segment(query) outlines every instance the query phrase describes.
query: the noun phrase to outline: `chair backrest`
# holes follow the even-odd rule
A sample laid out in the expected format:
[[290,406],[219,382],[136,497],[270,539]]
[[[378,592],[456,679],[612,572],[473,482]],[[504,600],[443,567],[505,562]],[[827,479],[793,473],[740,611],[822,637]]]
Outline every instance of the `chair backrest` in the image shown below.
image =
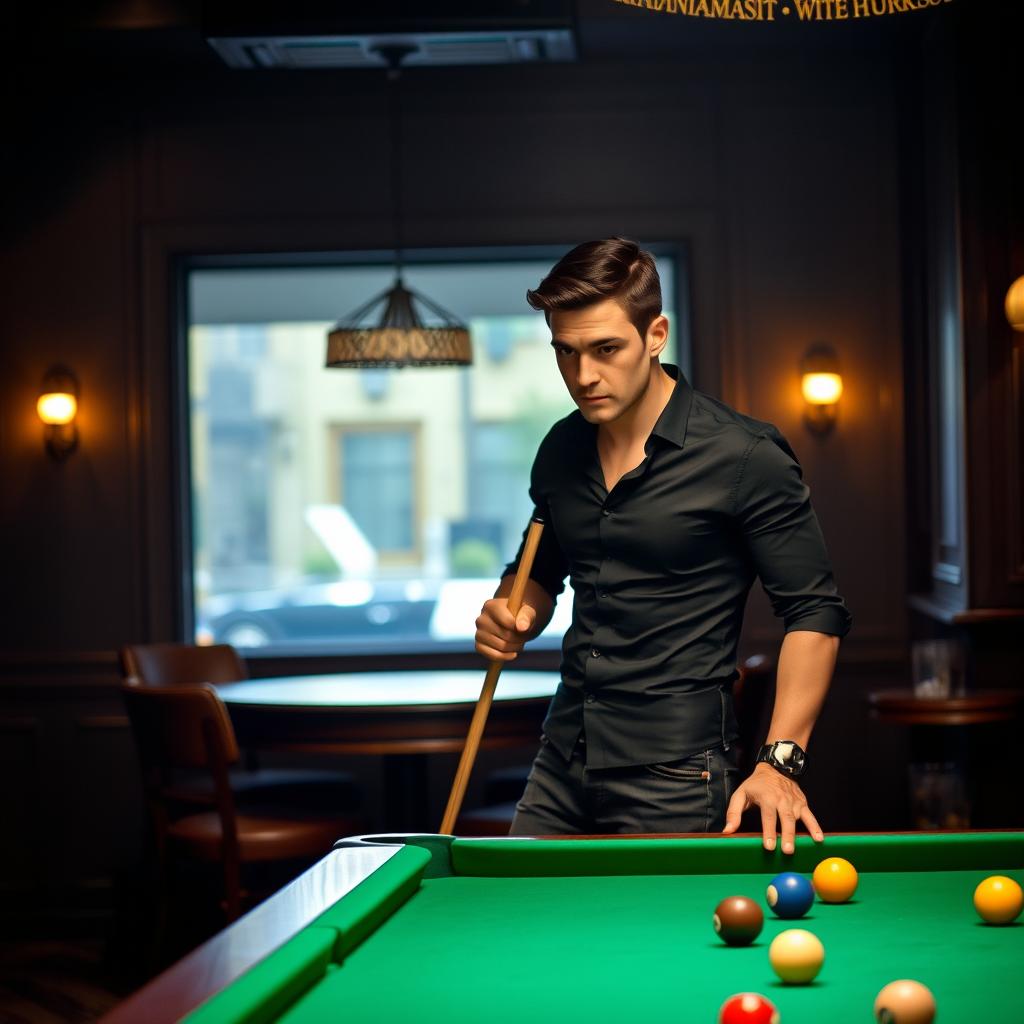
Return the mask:
[[136,681],[145,686],[158,686],[229,682],[246,679],[248,674],[244,663],[233,646],[225,644],[202,646],[173,643],[127,645],[120,650],[122,673],[126,681]]
[[202,684],[152,687],[130,682],[121,687],[150,795],[159,796],[160,787],[171,784],[178,770],[202,770],[212,774],[217,790],[228,785],[227,766],[239,760],[239,750],[227,710],[211,685]]

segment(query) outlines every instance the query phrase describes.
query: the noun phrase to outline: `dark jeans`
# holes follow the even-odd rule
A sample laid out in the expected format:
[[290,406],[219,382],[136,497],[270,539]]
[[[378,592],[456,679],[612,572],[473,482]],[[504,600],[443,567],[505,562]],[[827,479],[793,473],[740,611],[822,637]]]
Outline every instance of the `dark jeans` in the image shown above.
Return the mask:
[[510,835],[609,834],[719,832],[724,827],[726,808],[736,785],[737,766],[734,749],[713,748],[670,763],[595,769],[585,768],[585,748],[581,740],[567,764],[543,737],[511,826]]

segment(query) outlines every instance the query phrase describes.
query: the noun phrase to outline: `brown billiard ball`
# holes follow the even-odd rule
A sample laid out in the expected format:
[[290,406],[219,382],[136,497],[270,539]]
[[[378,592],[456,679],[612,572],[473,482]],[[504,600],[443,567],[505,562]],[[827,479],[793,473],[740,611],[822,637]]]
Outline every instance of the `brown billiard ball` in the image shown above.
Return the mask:
[[743,946],[751,944],[761,932],[764,920],[763,913],[758,903],[744,896],[734,896],[723,899],[718,905],[713,918],[714,929],[722,940],[731,946]]

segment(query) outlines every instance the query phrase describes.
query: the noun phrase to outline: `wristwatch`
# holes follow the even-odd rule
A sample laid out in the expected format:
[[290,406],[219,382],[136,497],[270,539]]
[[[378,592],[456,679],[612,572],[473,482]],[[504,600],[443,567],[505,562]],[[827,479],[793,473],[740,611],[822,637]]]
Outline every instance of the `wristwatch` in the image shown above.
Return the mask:
[[756,763],[764,762],[770,765],[784,775],[795,778],[801,776],[806,771],[806,753],[796,742],[787,740],[779,740],[767,745],[762,746],[757,756]]

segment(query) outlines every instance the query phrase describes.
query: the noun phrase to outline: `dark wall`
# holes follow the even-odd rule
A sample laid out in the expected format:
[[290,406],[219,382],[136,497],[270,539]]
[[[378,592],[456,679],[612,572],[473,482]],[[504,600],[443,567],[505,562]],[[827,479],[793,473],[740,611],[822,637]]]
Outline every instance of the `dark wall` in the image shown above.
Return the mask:
[[[781,428],[801,458],[834,559],[837,578],[858,620],[851,647],[893,653],[901,638],[902,548],[887,519],[901,511],[901,395],[896,137],[890,78],[873,53],[799,62],[660,64],[601,63],[528,69],[440,69],[407,76],[405,127],[405,234],[409,246],[579,241],[619,231],[642,240],[681,239],[691,244],[696,385]],[[385,107],[379,78],[365,74],[266,76],[227,73],[106,88],[78,101],[71,142],[41,134],[25,147],[19,230],[5,258],[5,335],[17,341],[4,387],[3,516],[21,531],[8,578],[23,597],[5,626],[5,646],[18,650],[110,650],[130,637],[171,634],[169,600],[149,594],[154,580],[175,587],[169,494],[171,327],[153,312],[166,313],[173,255],[193,251],[234,251],[306,244],[316,248],[387,248],[391,240]],[[33,401],[44,370],[58,360],[73,366],[82,383],[81,451],[63,467],[43,459]],[[803,429],[798,384],[799,357],[817,338],[831,342],[841,355],[847,386],[838,430],[822,441]],[[758,609],[750,635],[757,641],[778,635]],[[854,531],[849,493],[872,496],[857,511]]]
[[[152,71],[91,66],[74,83],[44,67],[30,72],[16,132],[18,154],[4,259],[0,330],[9,347],[0,381],[0,503],[8,609],[0,625],[0,745],[17,782],[5,773],[5,807],[14,807],[17,843],[4,845],[1,875],[21,887],[29,865],[52,891],[83,886],[134,860],[141,820],[127,725],[118,706],[114,653],[120,644],[178,636],[174,394],[173,268],[176,257],[188,253],[389,248],[391,239],[386,109],[380,77],[366,73],[232,73],[207,68]],[[867,723],[866,692],[903,681],[906,643],[899,170],[896,89],[899,48],[867,41],[859,48],[689,53],[685,60],[608,60],[540,68],[442,69],[407,75],[405,126],[405,239],[407,246],[566,244],[614,233],[688,243],[692,265],[695,386],[781,428],[800,457],[854,627],[842,648],[834,688],[813,743],[819,766],[808,787],[825,828],[881,828],[903,822],[903,734]],[[63,466],[46,458],[33,405],[44,370],[58,361],[72,366],[81,381],[80,450]],[[832,343],[842,361],[845,390],[836,431],[817,439],[802,426],[798,376],[800,356],[817,339]],[[752,599],[742,648],[775,654],[782,635],[759,588]],[[877,765],[849,774],[867,744],[877,751]]]

